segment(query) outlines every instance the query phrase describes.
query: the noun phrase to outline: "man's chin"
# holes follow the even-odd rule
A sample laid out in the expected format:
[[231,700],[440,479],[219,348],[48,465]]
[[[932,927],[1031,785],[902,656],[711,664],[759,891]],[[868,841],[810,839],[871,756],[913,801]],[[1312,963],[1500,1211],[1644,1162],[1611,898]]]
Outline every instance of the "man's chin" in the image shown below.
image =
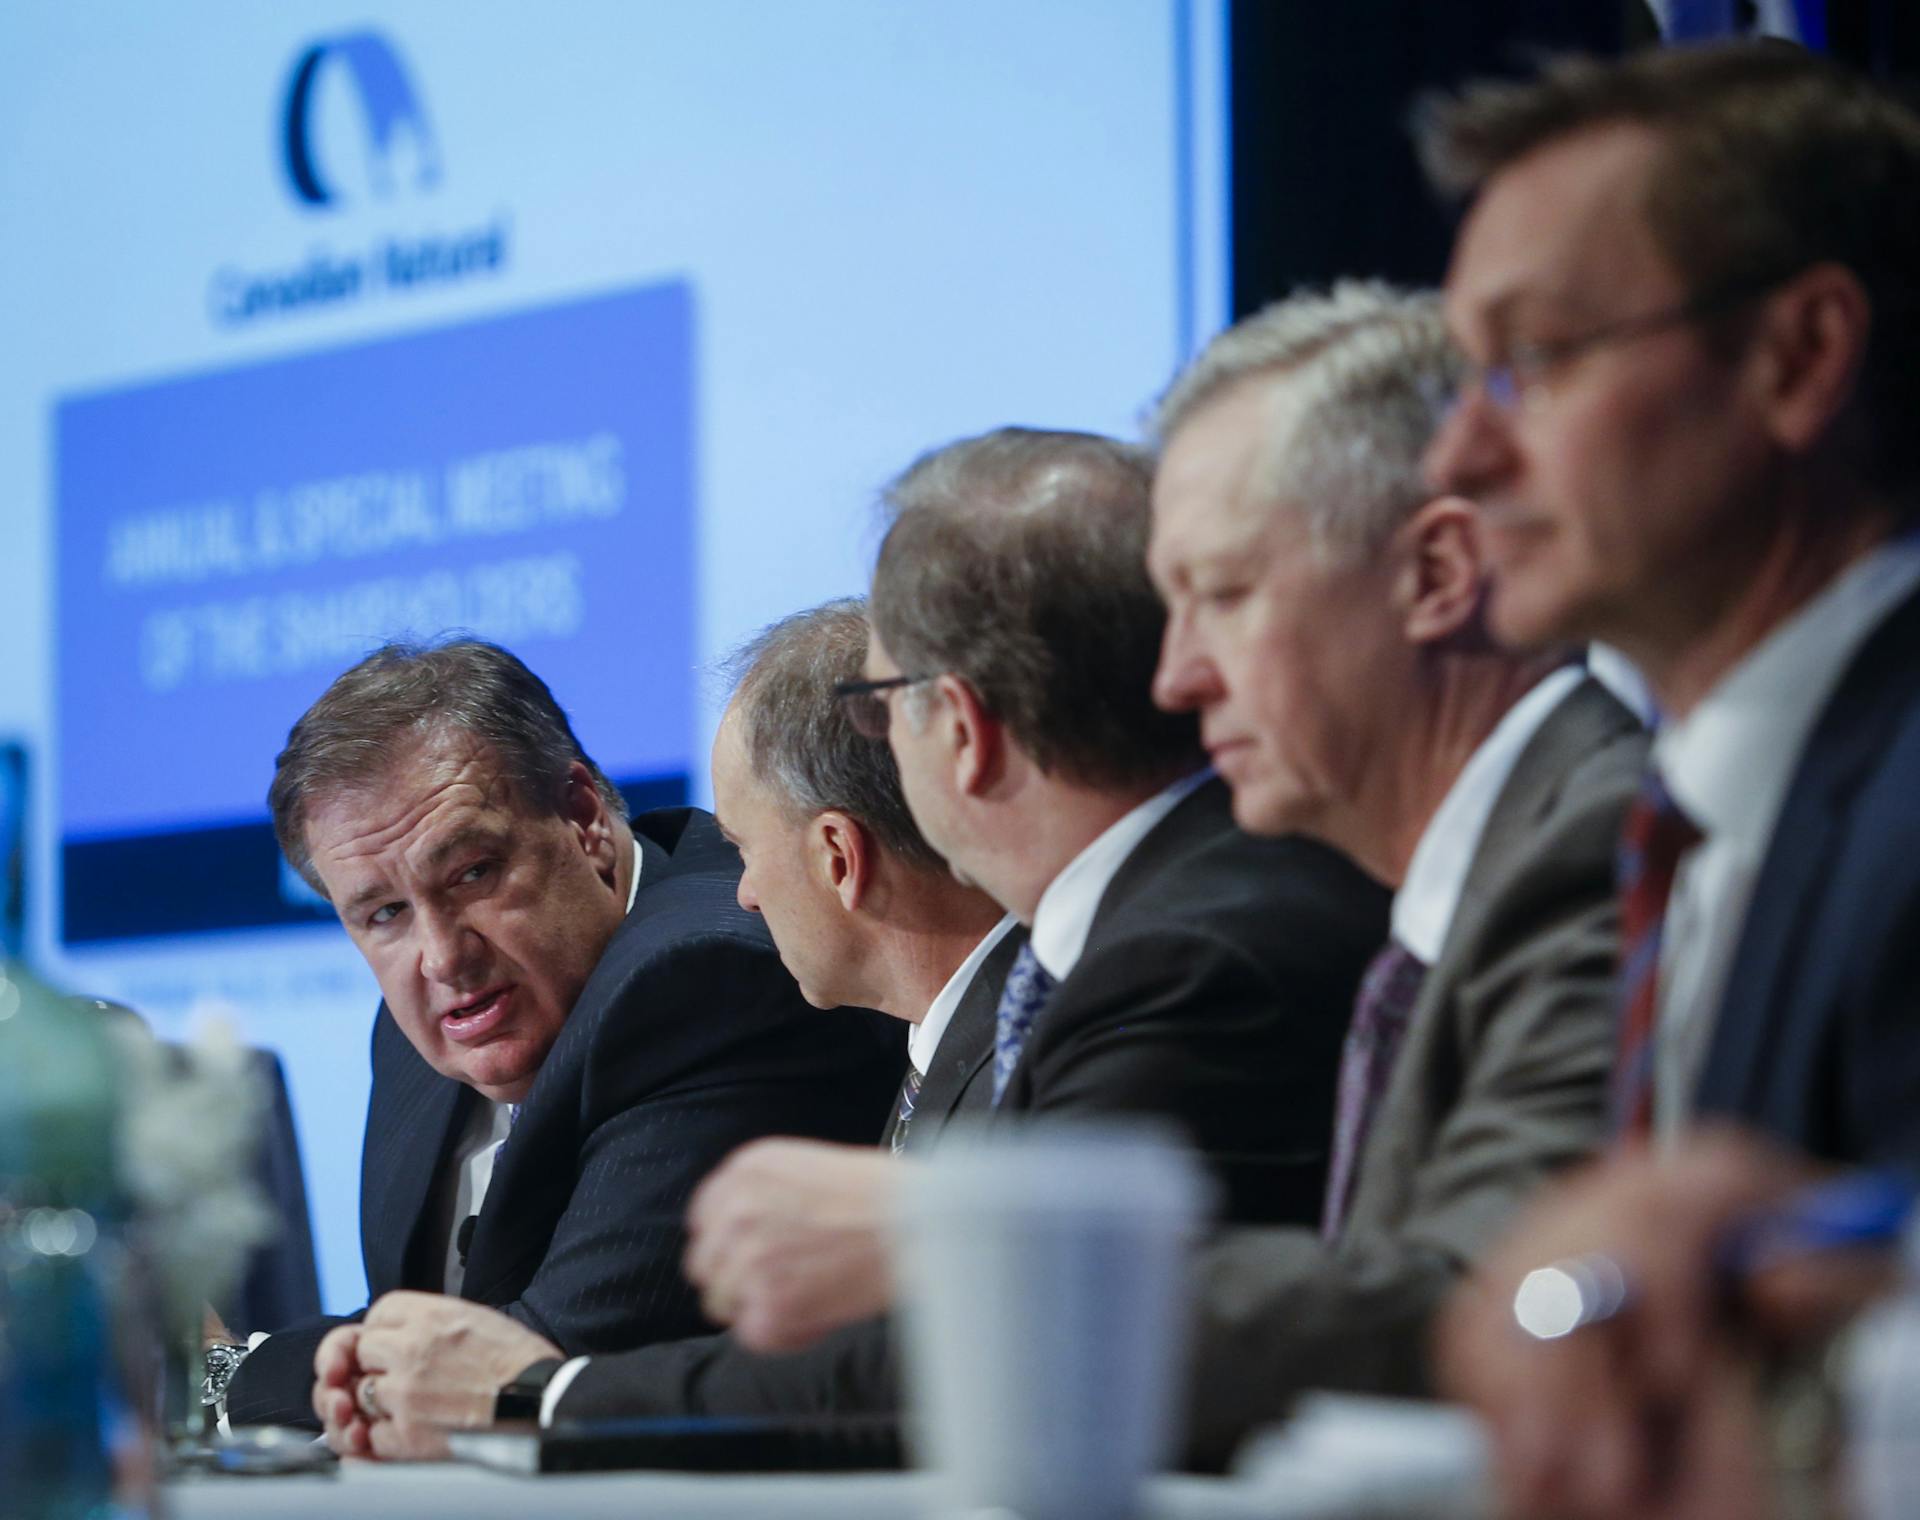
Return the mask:
[[459,1052],[446,1073],[477,1091],[491,1102],[520,1102],[531,1088],[546,1054],[546,1045],[534,1046],[508,1035],[476,1049]]
[[1540,578],[1514,577],[1494,582],[1487,606],[1487,627],[1497,643],[1514,651],[1531,651],[1555,646],[1585,643],[1600,635],[1590,626],[1592,619],[1584,614],[1584,600]]
[[1249,779],[1230,782],[1233,815],[1236,825],[1247,834],[1263,837],[1273,837],[1302,830],[1304,813],[1297,799],[1280,787]]

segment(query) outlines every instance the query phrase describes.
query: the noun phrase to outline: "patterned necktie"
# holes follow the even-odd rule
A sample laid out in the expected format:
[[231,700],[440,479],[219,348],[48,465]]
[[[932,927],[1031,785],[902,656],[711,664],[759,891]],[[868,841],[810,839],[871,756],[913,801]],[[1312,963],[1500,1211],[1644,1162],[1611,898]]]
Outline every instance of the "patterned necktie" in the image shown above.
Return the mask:
[[1680,860],[1703,836],[1676,804],[1655,771],[1649,770],[1627,815],[1618,860],[1621,924],[1618,1036],[1611,1097],[1613,1123],[1617,1137],[1645,1136],[1653,1126],[1654,1062],[1661,945],[1668,902]]
[[894,1123],[889,1139],[889,1148],[892,1154],[900,1155],[906,1147],[907,1133],[912,1122],[923,1079],[922,1073],[909,1063],[898,1097]]
[[996,1012],[993,1101],[998,1107],[1036,1017],[1056,985],[1055,979],[1041,965],[1029,941],[1022,946],[1005,984]]
[[1419,958],[1395,939],[1371,961],[1364,975],[1343,1049],[1338,1079],[1335,1126],[1322,1221],[1322,1238],[1334,1240],[1342,1228],[1361,1151],[1388,1079],[1427,968]]

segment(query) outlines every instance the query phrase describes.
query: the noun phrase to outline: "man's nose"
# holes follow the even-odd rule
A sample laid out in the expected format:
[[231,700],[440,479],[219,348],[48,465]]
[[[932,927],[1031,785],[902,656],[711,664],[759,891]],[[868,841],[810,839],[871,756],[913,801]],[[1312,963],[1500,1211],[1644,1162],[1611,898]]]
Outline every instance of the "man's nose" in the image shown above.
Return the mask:
[[736,889],[736,901],[742,910],[751,913],[761,912],[757,896],[751,884],[749,876],[743,872]]
[[483,940],[460,916],[427,910],[418,912],[417,921],[421,938],[421,971],[426,980],[459,986],[482,960]]
[[1217,669],[1192,627],[1191,620],[1183,611],[1169,615],[1152,686],[1152,700],[1169,713],[1195,709],[1219,694],[1220,682]]
[[1510,421],[1488,397],[1483,386],[1473,385],[1461,392],[1428,445],[1421,464],[1427,486],[1437,493],[1471,497],[1501,483],[1512,470],[1516,457]]

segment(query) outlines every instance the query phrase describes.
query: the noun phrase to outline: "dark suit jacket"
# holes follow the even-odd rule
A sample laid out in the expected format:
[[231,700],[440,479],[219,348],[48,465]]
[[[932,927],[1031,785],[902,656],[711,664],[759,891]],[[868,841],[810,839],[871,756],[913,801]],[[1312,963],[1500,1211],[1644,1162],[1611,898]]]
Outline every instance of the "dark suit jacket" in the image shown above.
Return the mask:
[[1635,717],[1590,679],[1558,704],[1523,750],[1489,816],[1440,955],[1427,974],[1366,1144],[1341,1238],[1332,1246],[1305,1228],[1229,1232],[1202,1256],[1189,1433],[1195,1461],[1216,1466],[1252,1426],[1279,1416],[1292,1396],[1307,1387],[1408,1395],[1426,1390],[1425,1346],[1431,1317],[1461,1272],[1493,1241],[1517,1204],[1551,1171],[1588,1154],[1604,1137],[1607,1081],[1613,1060],[1618,919],[1613,866],[1621,824],[1643,770],[1648,740]]
[[[903,1146],[909,1154],[930,1148],[950,1120],[960,1114],[991,1107],[991,1080],[980,1081],[982,1071],[988,1068],[996,1031],[998,1002],[1011,966],[1028,937],[1025,927],[1015,923],[982,960],[952,1014],[924,1078]],[[891,1147],[897,1123],[897,1113],[882,1137],[882,1145]]]
[[[762,920],[736,904],[739,859],[704,811],[672,808],[633,820],[642,860],[639,891],[543,1064],[508,1141],[501,1147],[469,1247],[462,1297],[503,1309],[573,1355],[680,1337],[710,1328],[680,1270],[683,1207],[694,1185],[733,1148],[759,1135],[800,1134],[841,1141],[870,1140],[885,1121],[904,1063],[901,1025],[872,1012],[810,1009],[782,965]],[[383,1008],[373,1028],[373,1084],[363,1153],[362,1244],[370,1292],[442,1288],[447,1237],[444,1192],[448,1160],[477,1094],[427,1067]],[[228,1412],[235,1421],[309,1423],[313,1349],[336,1319],[283,1328],[246,1359],[229,1390]]]
[[[1042,1011],[992,1123],[1025,1113],[1139,1112],[1172,1118],[1211,1156],[1231,1218],[1305,1221],[1320,1209],[1338,1055],[1360,974],[1385,937],[1389,894],[1343,856],[1308,840],[1255,840],[1234,828],[1226,786],[1213,779],[1184,801],[1144,839],[1114,876],[1102,899],[1081,958]],[[564,1420],[617,1414],[877,1412],[898,1408],[898,1380],[887,1323],[878,1321],[846,1328],[808,1351],[786,1356],[752,1356],[724,1337],[594,1359],[569,1387],[557,1409]],[[941,1043],[939,1066],[952,1054],[961,1073],[948,1114],[991,1105],[992,1004],[970,999],[984,1015],[975,1026],[957,1020]],[[1013,955],[1012,936],[997,949],[1002,982]]]
[[1737,1119],[1817,1157],[1835,1162],[1920,1164],[1920,593],[1897,608],[1859,650],[1822,712],[1799,760],[1757,881],[1697,1091],[1698,1111]]
[[[814,1347],[792,1355],[768,1356],[746,1351],[725,1333],[650,1345],[626,1353],[595,1358],[562,1397],[560,1418],[579,1419],[624,1413],[759,1412],[834,1410],[891,1406],[893,1381],[892,1354],[886,1321],[875,1321],[838,1331]],[[991,1063],[1000,991],[1028,932],[1016,925],[985,958],[959,1001],[925,1076],[904,1146],[909,1154],[930,1149],[953,1117],[991,1107]],[[894,1123],[890,1119],[883,1143],[890,1141]]]

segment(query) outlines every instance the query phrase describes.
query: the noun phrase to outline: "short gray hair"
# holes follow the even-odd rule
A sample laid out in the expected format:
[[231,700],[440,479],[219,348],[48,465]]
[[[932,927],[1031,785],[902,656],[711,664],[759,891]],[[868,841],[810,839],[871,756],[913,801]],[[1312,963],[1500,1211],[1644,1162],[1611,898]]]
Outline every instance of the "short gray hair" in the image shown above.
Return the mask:
[[1150,521],[1151,456],[1145,450],[1091,434],[1007,428],[945,446],[922,457],[889,487],[886,500],[894,515],[873,574],[872,617],[880,642],[905,674],[959,674],[1040,768],[1092,786],[1120,786],[1164,780],[1201,761],[1196,719],[1155,709],[1150,693],[1166,616],[1144,568]]
[[1346,281],[1326,291],[1302,291],[1271,305],[1220,334],[1170,387],[1154,411],[1153,430],[1163,443],[1207,403],[1249,378],[1281,378],[1299,406],[1289,431],[1265,442],[1266,489],[1304,515],[1312,544],[1324,559],[1351,562],[1380,549],[1398,527],[1433,495],[1422,478],[1421,459],[1462,377],[1462,362],[1448,335],[1437,296],[1376,281]]
[[610,814],[626,819],[626,801],[582,749],[566,715],[544,682],[511,652],[484,640],[457,638],[429,644],[389,642],[340,675],[294,725],[278,758],[268,800],[278,842],[288,861],[317,892],[326,892],[313,866],[305,835],[306,816],[317,801],[377,781],[408,746],[430,735],[461,732],[487,745],[500,760],[524,804],[538,811],[564,812],[571,763],[584,764]]
[[890,745],[858,734],[833,687],[863,677],[870,632],[863,598],[845,598],[788,616],[767,628],[736,651],[727,664],[735,682],[733,700],[752,772],[778,794],[790,814],[806,819],[828,810],[843,811],[871,831],[882,846],[915,868],[932,869],[945,866],[911,819]]

